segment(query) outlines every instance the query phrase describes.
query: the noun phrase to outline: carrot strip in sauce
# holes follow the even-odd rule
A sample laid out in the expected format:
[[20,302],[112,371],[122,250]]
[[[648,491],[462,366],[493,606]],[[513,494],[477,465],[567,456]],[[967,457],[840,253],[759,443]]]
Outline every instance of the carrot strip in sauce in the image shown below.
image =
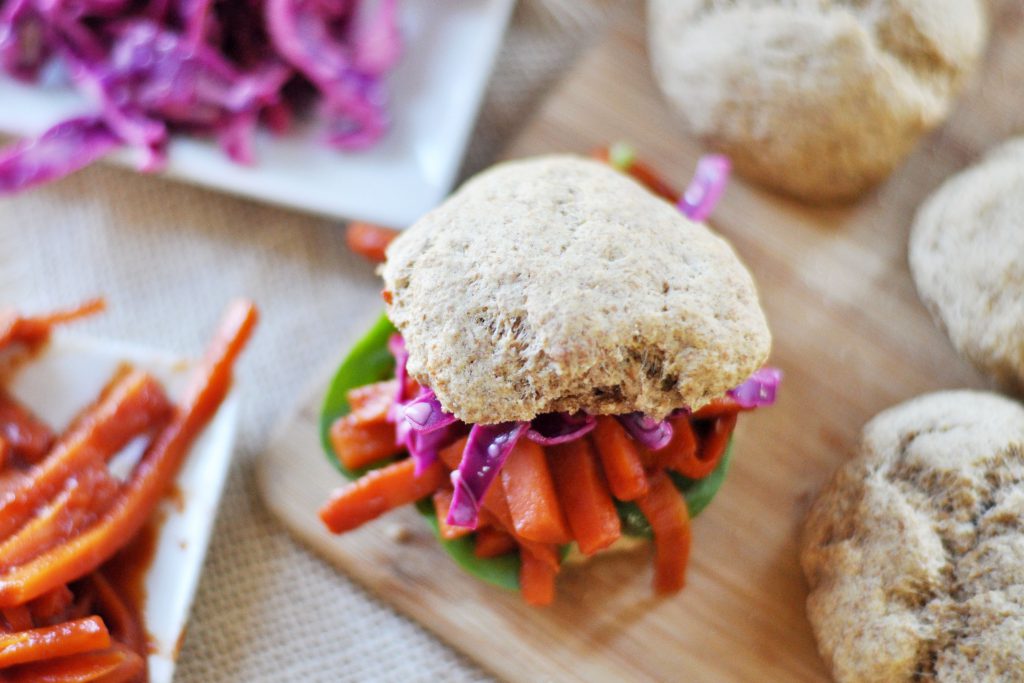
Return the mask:
[[445,471],[439,462],[434,462],[417,477],[414,472],[415,464],[412,458],[407,458],[384,467],[368,472],[359,479],[335,491],[331,498],[320,510],[320,518],[332,533],[342,533],[353,529],[395,508],[415,502],[431,494],[446,482]]
[[34,624],[30,610],[25,605],[17,605],[19,606],[8,607],[0,609],[0,613],[7,625],[8,630],[17,632],[27,630],[32,628]]
[[492,527],[484,527],[476,529],[474,541],[474,555],[479,558],[492,558],[515,551],[518,547],[515,538],[508,533]]
[[501,482],[512,518],[517,536],[534,542],[561,544],[570,542],[572,537],[559,501],[543,449],[540,445],[528,439],[520,439],[509,454],[500,472]]
[[681,416],[671,420],[673,431],[672,438],[666,446],[656,451],[649,451],[649,456],[653,461],[654,469],[671,469],[694,478],[702,478],[688,473],[704,466],[697,459],[698,442],[688,416]]
[[2,473],[5,469],[13,464],[13,459],[14,455],[13,450],[10,445],[4,437],[0,434],[0,473]]
[[[674,204],[680,200],[680,193],[663,180],[659,174],[650,167],[639,161],[633,160],[623,172],[630,176],[643,185],[653,193]],[[594,157],[605,162],[610,162],[609,148],[605,147],[597,150],[593,153]]]
[[5,634],[0,634],[0,669],[14,665],[66,656],[110,647],[111,641],[110,636],[100,617],[89,617],[52,626]]
[[738,416],[735,412],[723,415],[713,420],[708,430],[703,433],[698,432],[701,437],[697,456],[697,460],[704,465],[705,476],[715,469],[725,452],[737,422]]
[[374,263],[383,263],[386,258],[386,248],[398,234],[396,230],[358,221],[349,222],[346,232],[346,241],[350,249],[355,253]]
[[702,407],[693,414],[693,419],[709,419],[725,415],[741,412],[744,409],[739,405],[735,399],[727,395],[720,398],[715,399]]
[[635,501],[649,522],[654,533],[655,555],[654,590],[660,594],[676,593],[685,586],[685,572],[688,561],[691,541],[691,532],[688,510],[685,500],[672,481],[663,471],[651,476],[649,492]]
[[468,441],[468,437],[462,437],[447,446],[440,449],[438,455],[439,460],[450,470],[457,470],[461,462],[466,445]]
[[359,413],[355,412],[344,416],[336,420],[330,428],[329,437],[334,452],[348,470],[357,470],[398,454],[404,449],[396,442],[394,425],[383,421],[376,423],[361,423]]
[[10,448],[10,453],[26,463],[34,463],[41,459],[51,448],[56,438],[52,430],[28,408],[8,393],[0,390],[0,435]]
[[554,601],[555,593],[555,579],[557,571],[551,567],[549,563],[543,559],[537,557],[529,550],[524,547],[521,551],[520,586],[523,599],[528,604],[536,606],[544,606],[549,605]]
[[34,345],[46,340],[54,326],[74,321],[104,311],[106,306],[105,300],[100,298],[87,301],[76,307],[40,316],[21,316],[14,312],[0,313],[0,349],[12,344],[19,343]]
[[116,643],[107,649],[82,653],[14,667],[5,673],[11,683],[126,683],[144,680],[145,670],[145,661],[140,655],[125,646]]
[[589,441],[584,438],[548,447],[547,451],[548,461],[559,499],[563,505],[573,537],[582,553],[589,556],[611,545],[621,537],[621,522],[608,486]]
[[625,501],[633,500],[647,493],[648,483],[637,445],[617,420],[611,417],[603,416],[597,419],[597,423],[591,437],[599,456],[612,493],[617,499]]
[[68,609],[74,600],[74,594],[66,585],[62,585],[27,603],[34,623],[40,625],[51,625],[56,621],[62,621]]
[[23,475],[0,482],[0,539],[5,538],[26,522],[36,508],[59,491],[67,477],[87,466],[101,463],[118,452],[135,437],[146,432],[169,411],[170,405],[160,384],[151,375],[138,371],[132,371],[123,375],[109,387],[99,401],[78,417],[68,433],[60,439],[46,458]]
[[371,421],[379,416],[380,421],[386,420],[387,413],[397,394],[397,380],[394,379],[370,384],[352,388],[346,395],[351,412],[361,414],[363,423]]
[[95,593],[94,609],[103,619],[113,637],[118,641],[144,657],[148,655],[146,634],[138,615],[107,577],[101,569],[89,575],[87,579]]
[[27,524],[0,544],[0,570],[21,564],[30,560],[77,533],[96,521],[106,510],[117,494],[120,487],[120,483],[110,475],[105,467],[92,466],[69,478],[58,495],[37,511]]
[[516,538],[517,543],[522,547],[528,549],[536,558],[544,561],[551,567],[553,571],[557,572],[560,564],[560,558],[556,546],[534,542],[516,536],[515,529],[510,510],[502,487],[492,486],[481,502],[481,508],[482,520],[488,525],[502,530]]
[[464,527],[452,526],[446,523],[447,517],[451,504],[453,496],[453,491],[449,488],[440,488],[433,494],[433,501],[439,529],[440,536],[444,539],[449,540],[460,538],[472,533],[471,529]]
[[257,320],[256,307],[249,301],[237,301],[230,307],[201,364],[169,424],[157,435],[124,485],[123,493],[103,518],[87,530],[67,542],[0,576],[0,606],[23,603],[91,571],[108,559],[141,528],[176,475],[193,441],[212,418],[230,388],[233,365],[249,338]]

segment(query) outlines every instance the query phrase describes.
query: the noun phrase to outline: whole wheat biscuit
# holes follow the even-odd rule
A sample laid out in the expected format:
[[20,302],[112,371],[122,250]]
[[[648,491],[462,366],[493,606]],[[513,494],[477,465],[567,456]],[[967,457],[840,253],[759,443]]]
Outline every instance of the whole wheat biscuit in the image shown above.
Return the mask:
[[528,419],[547,412],[585,410],[599,415],[640,411],[659,418],[682,406],[698,407],[742,382],[767,359],[771,339],[751,276],[725,241],[623,175],[598,162],[567,156],[553,156],[501,164],[478,176],[392,242],[382,272],[391,300],[387,314],[407,340],[410,374],[434,389],[443,407],[468,423],[489,423]]
[[920,296],[939,324],[946,330],[957,349],[977,366],[997,379],[1004,388],[1024,394],[1024,139],[1018,139],[998,148],[977,165],[948,180],[919,210],[911,234],[909,254],[911,268]]
[[730,156],[740,174],[782,192],[813,202],[849,201],[888,176],[922,134],[940,123],[983,50],[986,33],[986,15],[983,0],[649,0],[648,16],[651,59],[658,82],[688,130],[710,146]]
[[839,683],[923,681],[978,683],[1024,679],[1024,408],[1010,400],[985,392],[949,391],[919,397],[879,414],[864,429],[858,455],[842,467],[814,504],[806,524],[801,560],[811,590],[806,607],[822,654]]

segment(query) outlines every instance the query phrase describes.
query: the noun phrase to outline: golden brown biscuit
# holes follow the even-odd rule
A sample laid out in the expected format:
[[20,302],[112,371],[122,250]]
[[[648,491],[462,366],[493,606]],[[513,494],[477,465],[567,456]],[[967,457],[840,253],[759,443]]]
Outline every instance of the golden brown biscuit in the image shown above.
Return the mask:
[[698,407],[742,382],[767,360],[770,336],[751,276],[725,241],[622,174],[598,162],[564,155],[503,163],[478,176],[401,235],[390,246],[382,273],[392,300],[387,313],[407,341],[410,373],[435,391],[444,408],[470,424],[530,419],[546,412],[585,410],[598,415],[641,411],[659,419],[680,406]]
[[842,467],[814,504],[806,524],[801,560],[810,588],[807,609],[822,655],[839,683],[920,681],[969,682],[1024,680],[1024,457],[1024,407],[989,392],[949,391],[919,397],[881,413],[865,426],[858,455]]
[[649,0],[648,15],[651,58],[659,84],[687,128],[708,145],[730,156],[740,174],[774,189],[811,202],[847,201],[887,177],[923,134],[944,120],[953,99],[982,53],[986,32],[985,7],[980,0]]
[[988,155],[981,163],[949,179],[919,210],[910,239],[909,259],[918,292],[940,326],[947,331],[955,347],[981,370],[991,375],[1006,389],[1024,394],[1024,138],[1004,145]]

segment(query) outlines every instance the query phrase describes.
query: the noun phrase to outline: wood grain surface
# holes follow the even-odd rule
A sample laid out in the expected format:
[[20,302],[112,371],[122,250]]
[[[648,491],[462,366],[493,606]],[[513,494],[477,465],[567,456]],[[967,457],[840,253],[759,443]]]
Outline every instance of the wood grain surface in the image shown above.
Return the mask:
[[[687,590],[673,599],[652,598],[649,550],[594,561],[559,576],[557,604],[547,609],[528,608],[514,596],[467,578],[438,548],[420,518],[407,509],[341,538],[328,536],[315,517],[316,509],[341,479],[320,453],[316,425],[318,407],[335,362],[328,364],[295,414],[285,419],[261,461],[261,489],[268,505],[297,535],[343,571],[502,678],[512,681],[815,681],[828,679],[804,613],[806,587],[797,562],[801,521],[818,487],[853,450],[860,427],[877,411],[925,391],[986,384],[954,351],[918,301],[906,264],[906,239],[916,206],[945,178],[1018,129],[1024,132],[1024,12],[1018,2],[1007,2],[996,14],[987,64],[946,126],[931,136],[886,184],[851,208],[811,209],[734,181],[711,222],[732,241],[755,275],[775,338],[772,362],[786,372],[779,403],[740,420],[733,468],[717,500],[697,521]],[[650,77],[639,11],[620,22],[565,78],[507,154],[516,157],[556,151],[584,152],[613,140],[631,141],[643,158],[683,185],[701,150],[679,133]],[[352,321],[355,338],[369,321]],[[409,534],[403,542],[395,541],[399,524]]]

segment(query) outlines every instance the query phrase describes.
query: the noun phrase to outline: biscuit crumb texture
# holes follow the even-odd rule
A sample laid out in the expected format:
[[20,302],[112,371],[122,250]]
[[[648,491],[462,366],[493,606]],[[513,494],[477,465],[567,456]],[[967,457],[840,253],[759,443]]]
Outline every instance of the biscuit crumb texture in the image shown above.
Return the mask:
[[1024,395],[1024,138],[1019,138],[996,149],[977,165],[949,179],[919,210],[912,230],[909,251],[911,268],[919,294],[937,322],[947,333],[957,350],[1009,391]]
[[382,274],[393,299],[387,313],[407,342],[410,375],[434,389],[443,407],[465,422],[486,424],[529,419],[544,413],[561,411],[612,414],[640,411],[659,419],[678,407],[698,407],[742,382],[767,360],[771,339],[751,276],[725,241],[619,172],[601,163],[570,156],[551,156],[501,164],[475,178],[396,239],[389,247]]
[[710,146],[730,156],[738,172],[759,183],[804,200],[823,203],[852,200],[888,176],[921,136],[944,120],[953,100],[982,55],[988,31],[984,0],[648,0],[648,19],[651,59],[660,88],[677,111],[686,129]]
[[842,467],[812,507],[805,529],[801,560],[810,588],[807,609],[822,654],[839,683],[887,681],[985,682],[1024,681],[1024,408],[1011,400],[986,392],[952,391],[922,396],[881,413],[865,426],[858,455]]

